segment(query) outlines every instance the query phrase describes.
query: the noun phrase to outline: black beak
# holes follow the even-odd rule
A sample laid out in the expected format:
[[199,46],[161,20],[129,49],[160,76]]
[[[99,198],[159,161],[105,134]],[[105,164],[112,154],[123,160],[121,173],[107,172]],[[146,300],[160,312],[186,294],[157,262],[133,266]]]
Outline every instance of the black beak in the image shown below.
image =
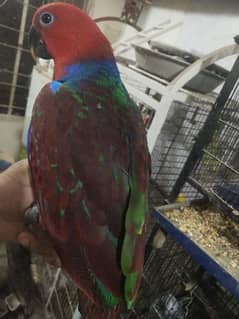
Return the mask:
[[42,40],[39,33],[33,28],[35,27],[31,27],[29,35],[29,38],[30,50],[34,60],[36,62],[38,57],[44,59],[50,59],[52,58],[48,51],[46,46],[44,42]]

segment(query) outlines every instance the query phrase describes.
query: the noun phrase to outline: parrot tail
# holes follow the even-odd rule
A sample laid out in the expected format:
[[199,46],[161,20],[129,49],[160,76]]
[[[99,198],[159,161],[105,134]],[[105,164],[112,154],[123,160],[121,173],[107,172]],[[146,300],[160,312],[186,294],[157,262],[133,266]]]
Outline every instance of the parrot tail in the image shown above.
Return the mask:
[[78,289],[79,303],[79,311],[82,315],[82,319],[120,319],[124,317],[121,317],[120,307],[115,307],[112,309],[106,309],[101,306],[94,303],[86,296],[80,291]]

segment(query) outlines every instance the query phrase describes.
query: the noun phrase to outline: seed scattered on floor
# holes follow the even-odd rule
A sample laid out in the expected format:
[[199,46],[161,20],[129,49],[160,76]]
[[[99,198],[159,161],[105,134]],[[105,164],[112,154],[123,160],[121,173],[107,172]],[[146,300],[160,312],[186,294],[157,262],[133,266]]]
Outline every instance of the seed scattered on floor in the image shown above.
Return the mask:
[[192,207],[186,207],[183,211],[173,210],[163,214],[176,226],[196,243],[224,268],[226,270],[239,280],[239,224],[218,212],[215,208],[211,208],[201,211],[199,211]]

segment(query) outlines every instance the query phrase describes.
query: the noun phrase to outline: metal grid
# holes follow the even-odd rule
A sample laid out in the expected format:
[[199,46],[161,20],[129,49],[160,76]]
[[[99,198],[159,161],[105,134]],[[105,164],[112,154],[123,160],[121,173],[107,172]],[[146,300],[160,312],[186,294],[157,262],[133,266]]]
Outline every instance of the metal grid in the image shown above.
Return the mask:
[[[30,28],[32,17],[35,11],[40,5],[55,1],[33,0],[0,0],[0,65],[0,114],[4,114],[24,116],[26,107],[33,63],[28,46],[28,31]],[[74,1],[64,1],[67,2],[74,3],[81,7],[88,1],[80,0],[76,0]]]
[[43,301],[44,304],[45,316],[48,319],[72,319],[73,315],[78,304],[78,296],[76,287],[69,278],[65,275],[61,269],[56,269],[56,268],[44,263],[44,261],[39,257],[35,257],[35,263],[37,264],[39,271],[41,280],[39,286]]
[[[192,96],[185,102],[174,101],[171,107],[164,125],[158,138],[154,149],[152,153],[152,177],[159,187],[160,190],[166,198],[170,198],[175,184],[179,176],[182,171],[200,131],[202,128],[211,110],[213,103],[205,99],[203,100]],[[187,198],[193,198],[199,196],[198,192],[187,183],[182,191]]]
[[214,200],[219,200],[222,205],[231,209],[239,211],[239,166],[238,161],[239,157],[239,130],[238,126],[239,116],[239,81],[237,80],[221,112],[218,114],[216,122],[214,124],[214,131],[211,137],[210,143],[202,150],[203,154],[202,158],[197,163],[192,173],[193,180],[208,192]]
[[[238,79],[239,75],[239,57],[235,63],[211,111],[207,116],[204,123],[201,127],[196,140],[177,178],[170,195],[170,200],[175,200],[178,194],[184,191],[186,183],[191,185],[197,191],[211,200],[222,210],[226,212],[233,212],[233,217],[238,220],[239,200],[239,173],[238,160],[239,132],[238,125],[239,113],[238,109],[239,103],[239,83]],[[180,157],[177,153],[176,161]],[[187,199],[194,199],[190,197]]]
[[213,319],[222,319],[226,318],[235,319],[239,317],[239,302],[214,280],[203,268],[196,264],[188,253],[176,242],[167,235],[164,245],[159,250],[153,249],[146,262],[143,280],[141,290],[133,313],[127,319],[155,319],[159,318],[164,319]]
[[[197,264],[181,245],[174,240],[169,235],[165,235],[158,227],[155,223],[146,252],[146,259],[140,292],[135,306],[132,312],[123,318],[127,319],[224,319],[226,318],[235,319],[239,317],[239,302],[228,292],[211,276],[206,272],[204,268]],[[41,280],[40,284],[43,297],[45,301],[46,318],[53,319],[72,319],[78,302],[78,297],[76,287],[62,272],[42,263],[41,272],[40,276]],[[154,236],[159,230],[163,236],[162,244],[159,249],[152,248],[152,243]]]

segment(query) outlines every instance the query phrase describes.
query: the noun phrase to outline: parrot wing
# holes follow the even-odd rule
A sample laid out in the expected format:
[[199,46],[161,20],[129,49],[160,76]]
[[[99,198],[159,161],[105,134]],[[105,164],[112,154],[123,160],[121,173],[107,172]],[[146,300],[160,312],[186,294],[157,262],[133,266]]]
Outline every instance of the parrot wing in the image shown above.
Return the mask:
[[96,287],[107,306],[114,306],[122,295],[122,281],[125,288],[124,296],[129,309],[136,296],[143,265],[146,215],[148,211],[147,195],[150,164],[144,128],[138,109],[129,97],[123,86],[117,87],[113,92],[106,87],[101,87],[95,83],[82,83],[80,93],[66,84],[55,81],[43,87],[35,103],[30,130],[29,159],[35,195],[43,222],[51,236],[65,269],[88,297],[94,300],[91,290]]

